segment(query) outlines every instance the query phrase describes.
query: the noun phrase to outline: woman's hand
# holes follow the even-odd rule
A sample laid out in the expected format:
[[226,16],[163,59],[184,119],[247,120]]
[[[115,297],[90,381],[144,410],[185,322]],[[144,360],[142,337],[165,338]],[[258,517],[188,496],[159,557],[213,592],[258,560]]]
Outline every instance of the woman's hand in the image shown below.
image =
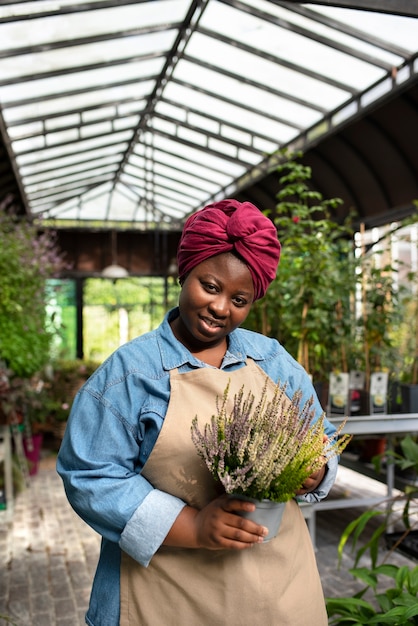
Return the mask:
[[[317,488],[322,481],[325,475],[326,471],[326,464],[327,460],[326,455],[320,458],[323,460],[323,464],[320,469],[315,472],[308,477],[304,482],[301,488],[296,493],[296,495],[303,495],[312,491]],[[323,441],[324,445],[328,440],[328,436],[324,434]]]
[[325,463],[319,470],[308,477],[304,482],[301,488],[296,493],[296,495],[303,495],[311,491],[315,490],[317,486],[321,483],[325,475],[326,469],[326,458]]
[[211,502],[201,510],[186,506],[180,513],[164,541],[164,545],[191,548],[204,548],[212,550],[231,549],[239,550],[249,548],[256,544],[261,543],[268,533],[268,529],[236,514],[237,511],[252,511],[256,508],[253,503],[232,499],[226,496],[221,496]]

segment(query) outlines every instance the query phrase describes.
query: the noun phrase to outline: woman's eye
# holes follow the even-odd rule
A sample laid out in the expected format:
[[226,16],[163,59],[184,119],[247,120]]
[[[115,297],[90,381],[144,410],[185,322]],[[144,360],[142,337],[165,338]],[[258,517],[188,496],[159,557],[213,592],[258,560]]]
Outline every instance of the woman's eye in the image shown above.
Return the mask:
[[233,301],[236,306],[241,307],[246,306],[247,302],[244,298],[241,298],[237,297],[239,298],[234,298],[234,300]]
[[215,285],[208,283],[204,283],[202,284],[204,288],[205,289],[210,292],[216,292],[217,289]]

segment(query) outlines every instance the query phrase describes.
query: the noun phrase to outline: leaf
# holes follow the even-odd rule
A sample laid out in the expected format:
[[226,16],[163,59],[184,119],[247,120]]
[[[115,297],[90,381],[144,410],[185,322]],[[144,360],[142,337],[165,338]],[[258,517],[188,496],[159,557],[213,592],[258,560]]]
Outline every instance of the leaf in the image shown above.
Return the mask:
[[[401,607],[395,607],[390,610],[384,614],[378,614],[367,622],[369,624],[376,624],[380,626],[383,624],[388,625],[392,624],[397,626],[408,623],[410,617],[412,617],[417,614],[411,608]],[[416,610],[418,613],[418,606]]]
[[352,548],[355,549],[357,541],[370,519],[379,515],[383,515],[381,511],[373,510],[369,510],[362,514],[357,518],[350,523],[343,532],[338,546],[338,550],[339,562],[341,562],[343,550],[351,534],[353,534],[353,544]]
[[398,575],[399,570],[399,566],[391,564],[382,564],[377,567],[373,570],[376,575],[380,575],[380,574],[393,578],[393,580],[396,580]]
[[365,617],[369,618],[375,614],[375,610],[372,605],[368,602],[359,598],[353,597],[345,597],[341,598],[327,598],[326,603],[328,617],[336,614],[344,616],[350,616],[357,618],[351,623],[369,623],[364,621],[358,622],[358,620],[362,614]]
[[377,576],[368,568],[364,567],[362,568],[353,568],[349,570],[352,575],[374,589],[376,589],[377,583]]
[[411,436],[412,435],[407,435],[401,440],[400,444],[403,454],[405,458],[413,463],[418,472],[418,445]]

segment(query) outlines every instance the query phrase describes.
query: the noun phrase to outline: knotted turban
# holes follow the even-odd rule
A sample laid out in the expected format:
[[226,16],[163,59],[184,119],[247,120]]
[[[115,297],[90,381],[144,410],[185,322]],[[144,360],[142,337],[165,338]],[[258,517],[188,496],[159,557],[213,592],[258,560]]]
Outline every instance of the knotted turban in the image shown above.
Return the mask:
[[239,202],[233,199],[226,199],[207,206],[189,217],[185,224],[178,248],[177,257],[180,282],[196,266],[209,258],[223,253],[234,252],[243,260],[248,267],[253,280],[255,295],[255,300],[263,297],[269,285],[275,278],[280,255],[280,244],[278,240],[276,229],[272,221],[250,202]]

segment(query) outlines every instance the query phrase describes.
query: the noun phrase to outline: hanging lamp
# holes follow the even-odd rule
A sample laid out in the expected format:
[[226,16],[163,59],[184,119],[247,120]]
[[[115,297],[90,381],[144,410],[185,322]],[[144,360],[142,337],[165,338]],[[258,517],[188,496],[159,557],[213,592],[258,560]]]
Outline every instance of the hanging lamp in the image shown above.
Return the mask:
[[116,230],[111,230],[111,247],[112,261],[111,265],[105,267],[101,273],[103,277],[112,279],[123,278],[129,276],[129,273],[127,269],[117,263],[117,234]]

